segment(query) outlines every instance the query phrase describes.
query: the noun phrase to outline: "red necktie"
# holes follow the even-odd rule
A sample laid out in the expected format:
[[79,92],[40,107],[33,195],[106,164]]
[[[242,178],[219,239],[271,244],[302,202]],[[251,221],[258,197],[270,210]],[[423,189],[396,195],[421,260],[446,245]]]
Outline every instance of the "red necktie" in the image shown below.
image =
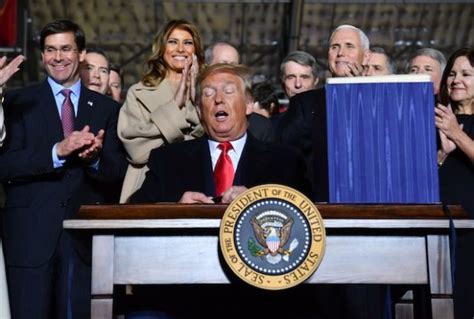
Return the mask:
[[214,177],[216,188],[216,196],[221,196],[227,189],[231,187],[233,182],[234,176],[234,171],[232,162],[230,157],[227,152],[233,148],[230,142],[219,143],[218,147],[222,150],[222,151],[217,161],[214,171]]
[[74,130],[74,120],[75,116],[74,113],[74,109],[70,96],[72,92],[72,90],[68,89],[64,89],[60,91],[65,97],[65,98],[62,105],[61,112],[61,119],[63,128],[64,136],[64,137],[68,137]]

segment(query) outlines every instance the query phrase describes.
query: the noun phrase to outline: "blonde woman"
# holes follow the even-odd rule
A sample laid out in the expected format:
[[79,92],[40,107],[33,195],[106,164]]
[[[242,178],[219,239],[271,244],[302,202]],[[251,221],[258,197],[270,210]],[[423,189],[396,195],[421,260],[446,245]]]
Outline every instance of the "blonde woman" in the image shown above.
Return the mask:
[[141,81],[130,88],[119,116],[118,129],[118,134],[123,143],[128,154],[129,165],[127,171],[122,190],[120,202],[125,203],[136,190],[140,188],[145,176],[150,151],[163,145],[196,138],[203,134],[194,102],[196,78],[200,69],[204,64],[204,54],[202,48],[201,38],[195,26],[184,20],[171,20],[160,30],[155,38],[152,54],[148,60],[148,69]]

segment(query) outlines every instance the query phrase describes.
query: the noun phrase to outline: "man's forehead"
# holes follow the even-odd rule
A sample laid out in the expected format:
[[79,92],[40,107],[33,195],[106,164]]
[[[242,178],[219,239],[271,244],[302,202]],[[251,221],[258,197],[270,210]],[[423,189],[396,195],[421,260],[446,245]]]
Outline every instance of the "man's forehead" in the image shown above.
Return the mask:
[[336,31],[331,38],[330,44],[339,43],[350,43],[358,45],[360,45],[360,38],[359,34],[356,30],[348,29],[341,29],[337,31]]
[[385,64],[387,61],[387,59],[385,55],[381,53],[371,52],[373,53],[370,53],[369,63],[374,64]]
[[[242,80],[240,77],[230,72],[220,71],[222,72],[214,72],[208,75],[202,80],[202,84],[200,84],[204,87],[211,86],[216,86],[226,84],[237,83]],[[219,77],[219,80],[214,79]]]
[[301,64],[295,61],[288,61],[285,65],[285,73],[286,75],[294,73],[303,73],[312,74],[312,69],[310,66]]

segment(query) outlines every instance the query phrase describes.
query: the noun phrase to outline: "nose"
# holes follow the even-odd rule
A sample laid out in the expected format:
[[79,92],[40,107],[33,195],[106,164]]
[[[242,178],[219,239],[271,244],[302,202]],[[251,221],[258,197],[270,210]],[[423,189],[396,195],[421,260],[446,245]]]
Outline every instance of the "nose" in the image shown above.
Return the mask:
[[178,53],[179,52],[183,52],[184,50],[184,44],[180,42],[179,42],[177,46]]
[[296,77],[294,86],[296,87],[294,88],[298,88],[297,89],[302,87],[302,83],[301,78],[297,77]]
[[345,51],[346,51],[344,47],[342,45],[339,49],[338,47],[337,54],[337,56],[345,56]]
[[214,96],[214,103],[217,104],[221,104],[223,101],[223,92],[221,90],[217,90]]
[[100,78],[98,69],[96,68],[92,68],[90,72],[92,77],[96,78]]
[[59,60],[57,61],[61,60],[62,56],[61,50],[56,50],[55,53],[55,57],[54,55],[55,60]]

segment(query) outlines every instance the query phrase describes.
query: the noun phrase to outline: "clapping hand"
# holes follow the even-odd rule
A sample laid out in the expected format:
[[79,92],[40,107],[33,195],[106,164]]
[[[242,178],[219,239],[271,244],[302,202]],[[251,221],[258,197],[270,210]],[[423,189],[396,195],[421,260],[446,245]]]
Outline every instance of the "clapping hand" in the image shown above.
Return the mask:
[[182,71],[182,76],[176,93],[174,98],[177,105],[181,108],[185,106],[186,100],[190,99],[194,104],[195,96],[195,89],[196,81],[199,69],[199,65],[195,54],[193,54],[192,59],[188,59],[185,61],[185,65]]

